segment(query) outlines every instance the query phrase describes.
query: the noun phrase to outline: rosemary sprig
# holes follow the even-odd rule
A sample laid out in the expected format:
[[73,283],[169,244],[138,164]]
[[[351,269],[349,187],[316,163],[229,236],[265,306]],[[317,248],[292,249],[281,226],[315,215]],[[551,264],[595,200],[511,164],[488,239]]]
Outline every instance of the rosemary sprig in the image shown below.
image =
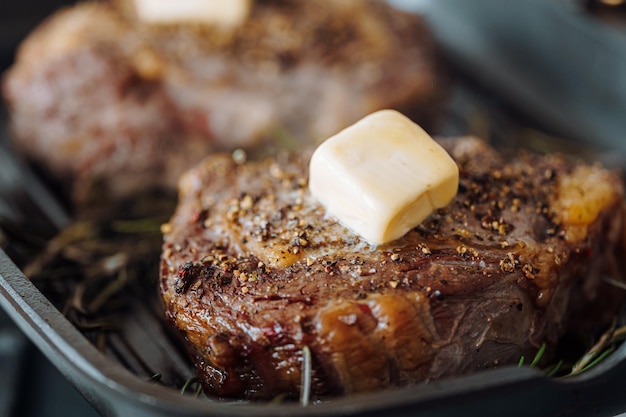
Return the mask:
[[547,370],[546,371],[546,376],[549,378],[551,378],[557,375],[563,365],[563,360],[559,360],[555,365],[553,365],[551,369]]
[[300,398],[300,403],[303,408],[309,405],[311,388],[312,376],[312,363],[311,352],[308,346],[304,346],[302,349],[302,376]]
[[[70,224],[49,240],[45,248],[24,267],[23,271],[48,298],[93,344],[96,348],[108,355],[116,355],[120,337],[124,337],[125,326],[121,321],[135,308],[136,296],[144,293],[146,288],[156,289],[161,242],[160,225],[168,219],[172,212],[175,200],[171,196],[154,194],[115,205],[101,205],[93,209],[86,209]],[[144,362],[141,352],[129,351],[127,360],[129,369],[140,374],[152,375],[150,367],[131,367]],[[201,385],[197,384],[194,391],[201,392]],[[148,299],[157,295],[155,290]],[[174,384],[168,378],[166,384]]]
[[543,342],[540,348],[534,358],[530,365],[531,369],[532,368],[536,367],[539,363],[545,352],[546,348],[546,344],[544,343]]
[[[609,356],[616,350],[620,343],[626,340],[626,325],[618,328],[616,325],[617,321],[615,319],[607,330],[601,336],[595,344],[588,350],[572,365],[567,369],[563,360],[559,360],[554,364],[549,366],[543,370],[547,377],[569,377],[581,374],[596,366]],[[539,363],[544,355],[546,348],[545,342],[540,348],[529,366],[536,367]],[[525,358],[522,354],[518,362],[519,367],[523,366],[525,362]]]
[[[185,394],[189,388],[190,388],[195,384],[196,384],[196,388],[194,390],[194,394],[198,389],[199,386],[201,390],[201,383],[200,385],[198,381],[199,381],[197,376],[194,376],[186,380],[180,391],[181,394]],[[196,395],[199,395],[199,391],[198,394]]]
[[614,337],[616,329],[616,321],[614,320],[609,328],[592,347],[589,351],[584,354],[574,365],[568,375],[569,376],[577,375],[591,368],[599,363],[611,353],[616,348],[611,344],[615,343]]
[[[537,366],[541,360],[545,352],[546,348],[546,344],[544,341],[541,346],[531,362],[529,366],[533,368]],[[520,367],[524,365],[525,361],[525,357],[526,356],[522,355],[519,360],[518,363],[518,367]]]
[[180,393],[183,394],[194,384],[198,382],[198,377],[194,376],[190,377],[192,378],[187,379],[180,390]]
[[100,291],[96,295],[89,303],[86,307],[87,312],[93,312],[98,311],[104,306],[106,302],[114,296],[126,286],[129,280],[128,273],[127,269],[122,269],[114,280],[110,282]]

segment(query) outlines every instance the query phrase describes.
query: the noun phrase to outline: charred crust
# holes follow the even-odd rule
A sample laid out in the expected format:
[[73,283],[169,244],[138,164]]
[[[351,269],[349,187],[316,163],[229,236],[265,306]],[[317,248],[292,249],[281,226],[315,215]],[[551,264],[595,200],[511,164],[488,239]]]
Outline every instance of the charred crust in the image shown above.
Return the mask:
[[197,269],[192,262],[188,262],[179,268],[177,275],[174,282],[174,289],[177,294],[181,294],[185,292],[189,287],[196,276],[195,271]]

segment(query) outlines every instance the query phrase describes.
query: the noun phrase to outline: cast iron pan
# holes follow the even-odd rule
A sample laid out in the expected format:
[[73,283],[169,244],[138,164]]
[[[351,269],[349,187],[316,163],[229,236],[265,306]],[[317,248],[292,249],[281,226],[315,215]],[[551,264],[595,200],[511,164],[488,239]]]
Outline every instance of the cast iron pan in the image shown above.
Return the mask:
[[[330,400],[303,407],[296,402],[274,404],[224,401],[180,392],[180,385],[194,376],[194,370],[178,341],[164,322],[154,287],[150,280],[132,288],[123,296],[126,307],[116,316],[117,328],[108,335],[105,350],[60,311],[60,305],[44,286],[31,282],[20,269],[37,250],[45,247],[47,241],[71,222],[70,217],[56,200],[54,195],[35,173],[13,153],[6,143],[5,123],[0,120],[0,238],[10,241],[0,252],[0,304],[20,328],[90,403],[103,416],[320,416],[450,416],[463,415],[502,416],[573,416],[612,415],[626,411],[626,397],[622,389],[626,376],[626,345],[622,345],[599,365],[575,377],[549,379],[539,370],[525,366],[513,366],[416,386]],[[476,91],[463,80],[453,89],[447,134],[467,132],[467,103],[478,104],[490,110],[491,140],[502,144],[519,127],[517,117],[502,111],[503,103],[497,98]],[[621,152],[607,152],[603,145],[586,143],[582,149],[597,148],[594,158],[623,169],[626,158]]]

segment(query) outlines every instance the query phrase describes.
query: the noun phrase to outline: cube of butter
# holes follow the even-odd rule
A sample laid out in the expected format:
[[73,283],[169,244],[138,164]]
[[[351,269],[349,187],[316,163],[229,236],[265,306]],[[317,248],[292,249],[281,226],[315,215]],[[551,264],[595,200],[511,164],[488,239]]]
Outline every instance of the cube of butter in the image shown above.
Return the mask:
[[313,196],[344,225],[371,243],[377,245],[397,239],[419,224],[435,210],[449,204],[458,191],[459,172],[456,163],[441,146],[432,139],[422,128],[400,113],[393,110],[382,110],[368,116],[326,140],[316,149],[310,161],[309,188]]
[[135,9],[139,19],[151,23],[164,24],[193,22],[211,24],[224,27],[234,27],[242,23],[247,17],[251,8],[251,0],[134,0]]

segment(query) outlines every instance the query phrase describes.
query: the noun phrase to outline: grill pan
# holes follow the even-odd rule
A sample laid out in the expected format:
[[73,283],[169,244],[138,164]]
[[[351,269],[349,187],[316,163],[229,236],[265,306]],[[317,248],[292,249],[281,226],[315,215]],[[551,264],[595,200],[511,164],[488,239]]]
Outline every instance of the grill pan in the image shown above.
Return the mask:
[[[575,377],[551,379],[538,370],[525,366],[483,371],[469,376],[433,382],[413,387],[350,396],[301,407],[298,403],[271,404],[227,401],[180,392],[180,386],[194,376],[193,367],[170,329],[164,322],[156,291],[156,277],[129,287],[122,298],[126,308],[115,317],[116,330],[109,333],[104,352],[86,330],[71,321],[60,311],[60,304],[46,286],[35,283],[26,278],[21,267],[59,231],[68,225],[71,219],[48,186],[10,150],[6,142],[6,122],[0,119],[0,237],[11,239],[16,233],[22,237],[0,251],[0,305],[19,327],[102,416],[178,416],[187,417],[232,416],[463,416],[469,415],[496,416],[574,416],[613,415],[626,411],[626,400],[622,388],[626,378],[626,344],[622,345],[605,360],[593,368]],[[455,80],[451,95],[448,123],[442,130],[445,134],[458,134],[473,130],[468,114],[480,114],[489,120],[489,129],[474,131],[502,147],[533,145],[537,135],[511,134],[526,131],[527,121],[524,114],[476,84],[476,79],[461,72]],[[575,148],[580,155],[593,151],[592,159],[620,168],[626,167],[626,155],[600,143],[577,142]],[[541,142],[557,149],[571,149],[571,143],[552,136],[540,135]]]

